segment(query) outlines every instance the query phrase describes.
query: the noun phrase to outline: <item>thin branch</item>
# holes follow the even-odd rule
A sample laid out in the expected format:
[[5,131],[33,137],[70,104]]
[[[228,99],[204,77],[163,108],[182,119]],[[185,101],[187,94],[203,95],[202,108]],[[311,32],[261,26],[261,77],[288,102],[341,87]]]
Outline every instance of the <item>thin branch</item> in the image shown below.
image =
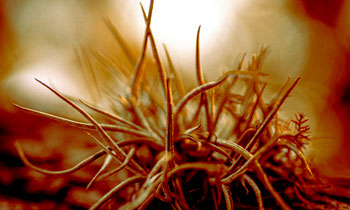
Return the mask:
[[130,98],[130,100],[129,100],[131,104],[133,109],[134,109],[136,115],[141,122],[142,124],[151,135],[151,136],[160,141],[162,141],[163,137],[159,132],[154,129],[156,129],[155,127],[151,127],[145,115],[142,111],[138,103],[134,98]]
[[217,152],[222,155],[226,157],[229,160],[231,160],[231,156],[224,150],[220,147],[210,142],[206,141],[200,140],[196,138],[192,135],[188,134],[183,134],[179,136],[175,139],[175,142],[177,142],[181,140],[185,140],[187,139],[192,141],[196,143],[204,146],[207,147],[213,151]]
[[144,184],[144,186],[148,185],[154,182],[161,174],[161,172],[157,174],[158,171],[168,162],[170,158],[168,156],[164,155],[161,159],[157,161],[157,162],[153,167],[151,171],[150,171]]
[[[95,177],[94,177],[96,181],[98,181],[102,180],[107,177],[109,177],[114,174],[120,171],[127,166],[133,156],[134,156],[135,152],[135,148],[132,148],[129,152],[126,158],[125,159],[122,164],[121,164],[116,168],[99,176],[98,175],[97,173]],[[91,185],[94,180],[91,180],[89,184]]]
[[[94,97],[94,101],[97,101],[101,99],[101,93],[100,86],[98,82],[94,67],[93,66],[91,62],[91,60],[87,51],[85,50],[82,54],[84,62],[86,66],[86,67],[90,74],[87,75],[91,75],[91,79],[94,85],[93,85],[91,85],[89,81],[86,82],[88,82],[87,85],[88,86],[90,87],[93,86],[94,88],[95,93],[97,93],[97,98]],[[91,89],[90,92],[92,92]]]
[[[242,156],[243,157],[247,160],[243,165],[244,166],[241,166],[233,173],[222,180],[225,183],[230,183],[245,172],[251,164],[253,164],[257,165],[257,159],[265,152],[275,144],[279,137],[277,134],[276,136],[272,138],[264,145],[253,155],[250,154],[249,157],[250,156],[249,158]],[[230,167],[229,171],[233,168],[235,164],[234,164]],[[237,163],[237,162],[238,161],[234,162]]]
[[[75,50],[76,55],[78,59],[78,61],[85,73],[84,75],[86,84],[89,90],[90,96],[92,97],[93,101],[99,100],[101,97],[101,93],[99,85],[97,81],[97,80],[94,69],[91,63],[88,52],[83,48],[79,49],[81,50]],[[92,83],[95,85],[90,85],[88,84]],[[90,76],[90,77],[87,76],[91,75]]]
[[150,28],[152,17],[153,10],[154,0],[150,0],[150,4],[147,18],[145,31],[144,36],[143,44],[141,54],[135,67],[135,73],[132,85],[132,98],[134,98],[134,100],[137,100],[138,91],[140,87],[144,72],[144,69],[142,68],[145,57],[147,46],[148,39],[150,30]]
[[267,84],[265,83],[262,88],[260,92],[258,93],[257,94],[257,98],[252,109],[249,113],[249,114],[246,124],[246,129],[249,129],[254,115],[258,107],[260,99],[261,99],[263,91],[265,90]]
[[213,201],[213,203],[215,210],[219,210],[219,204],[218,199],[215,193],[215,189],[214,188],[210,188],[211,193]]
[[155,180],[149,185],[148,186],[146,181],[143,186],[147,188],[142,189],[138,192],[139,196],[134,200],[127,203],[119,208],[121,210],[133,210],[137,208],[141,205],[146,201],[147,201],[150,196],[155,193],[153,193],[156,188],[162,181],[162,180],[163,179],[159,178]]
[[174,136],[174,122],[173,105],[173,101],[172,92],[171,88],[170,79],[168,79],[166,88],[167,90],[167,119],[167,129],[166,134],[165,148],[166,154],[170,155],[170,157],[173,157],[175,155],[174,142],[173,138]]
[[[94,125],[90,123],[80,122],[68,119],[51,114],[39,111],[24,107],[21,106],[16,104],[12,104],[22,110],[28,112],[41,116],[43,116],[56,121],[75,127],[83,129],[91,130],[95,130],[95,126]],[[139,137],[154,138],[145,132],[122,126],[113,125],[107,124],[99,124],[105,131],[118,132],[127,133],[132,135],[141,136]]]
[[203,85],[197,87],[193,89],[184,96],[176,106],[175,109],[174,114],[174,118],[175,122],[177,122],[177,118],[179,114],[184,107],[194,96],[198,95],[207,90],[217,86],[224,82],[227,78],[228,78],[229,74],[228,75],[224,75],[221,79],[218,80],[213,82],[209,82]]
[[[61,94],[44,83],[37,79],[35,80],[47,88],[60,98],[63,100],[75,109],[81,114],[91,123],[95,126],[97,132],[98,132],[102,139],[104,139],[112,148],[115,153],[116,157],[121,161],[127,156],[124,152],[113,140],[101,126],[86,112],[73,102]],[[145,173],[142,167],[137,164],[136,162],[131,162],[131,164],[139,173],[143,174]]]
[[292,85],[283,96],[281,100],[278,102],[274,108],[269,114],[261,125],[258,129],[255,134],[249,142],[246,147],[247,151],[248,149],[249,151],[256,142],[258,138],[268,125],[274,117],[280,108],[291,92],[295,87],[299,81],[300,79],[300,77],[296,79]]
[[100,175],[107,167],[111,162],[112,160],[112,156],[108,155],[107,155],[104,162],[97,173],[95,175],[90,181],[86,187],[85,189],[88,190],[92,185],[95,181]]
[[232,194],[229,188],[229,186],[222,184],[221,187],[222,185],[222,190],[225,198],[226,204],[226,209],[228,210],[232,210],[234,209],[234,205],[232,197]]
[[237,144],[232,142],[233,141],[227,140],[217,139],[216,142],[216,144],[230,149],[237,153],[241,155],[244,159],[249,160],[253,155],[244,148],[241,146]]
[[91,210],[96,210],[100,208],[109,200],[116,194],[123,189],[128,186],[135,183],[145,180],[145,177],[143,176],[136,175],[125,180],[116,186],[107,193],[92,206],[88,209]]
[[206,83],[205,81],[201,67],[200,60],[200,33],[201,25],[200,25],[197,30],[196,43],[196,72],[197,78],[199,85],[204,85]]
[[[242,157],[246,159],[248,163],[251,158],[254,163],[256,171],[258,174],[260,179],[263,183],[265,187],[271,194],[274,198],[279,206],[284,210],[291,210],[290,208],[284,201],[281,197],[279,193],[277,193],[275,189],[273,187],[268,179],[266,174],[263,170],[261,166],[257,161],[258,160],[254,160],[252,155],[248,152],[242,148],[241,148],[236,151],[241,151],[242,153]],[[243,174],[247,169],[246,167],[242,168],[241,166],[238,173],[236,170],[235,175],[233,176],[232,176],[222,179],[222,184],[227,184],[231,183],[234,179]],[[225,142],[218,141],[216,142],[220,142],[223,146],[227,146],[231,147],[231,143],[224,145],[223,143]],[[232,144],[232,149],[238,149],[237,145]]]
[[259,209],[260,210],[264,210],[263,202],[262,199],[261,192],[258,186],[252,178],[246,174],[245,175],[244,173],[243,178],[249,185],[253,190],[255,194],[257,201]]
[[[200,57],[200,32],[201,26],[199,26],[197,31],[196,44],[196,69],[197,79],[199,83],[200,86],[205,84],[206,83],[204,78],[202,68],[201,70]],[[201,101],[203,100],[205,108],[206,118],[207,125],[207,129],[211,136],[212,129],[212,125],[211,127],[212,122],[212,118],[210,114],[209,104],[208,95],[204,92],[202,92],[201,95]]]
[[[271,194],[274,198],[279,206],[284,210],[291,210],[290,208],[284,201],[281,197],[279,193],[277,193],[275,189],[273,187],[268,179],[266,174],[263,170],[261,166],[257,161],[253,159],[253,155],[252,155],[246,150],[242,148],[238,147],[234,144],[226,142],[226,143],[219,140],[217,140],[217,142],[224,146],[229,146],[227,147],[235,146],[231,148],[234,149],[239,149],[236,151],[241,151],[241,156],[247,160],[246,164],[251,158],[254,163],[256,171],[259,176],[260,179],[263,183],[265,187]],[[230,178],[226,178],[222,179],[222,184],[227,184],[231,183],[234,179],[243,174],[247,169],[247,167],[243,168],[241,166],[238,173],[236,170],[234,178],[232,175]]]
[[[101,141],[91,134],[87,132],[88,135],[99,145],[104,149],[107,153],[108,154],[113,157],[115,157],[115,153],[109,146],[105,146]],[[133,167],[128,166],[128,169],[135,174],[136,174],[139,172]],[[122,163],[123,161],[116,158],[117,162],[118,162]]]
[[303,154],[298,148],[291,144],[286,142],[278,142],[279,145],[286,147],[290,149],[295,152],[295,153],[302,162],[310,175],[311,175],[312,178],[314,178],[314,175],[304,155]]
[[186,210],[190,210],[190,208],[186,200],[185,196],[183,192],[183,189],[182,184],[180,178],[176,177],[175,180],[175,185],[178,192],[176,193],[178,193],[178,197],[179,201],[184,209]]
[[97,159],[105,154],[107,153],[103,150],[101,150],[92,155],[85,159],[80,162],[71,168],[65,170],[57,171],[53,171],[45,169],[40,168],[32,164],[26,157],[22,147],[18,141],[17,140],[14,144],[15,147],[18,153],[20,158],[23,162],[25,165],[38,172],[49,175],[64,175],[73,173],[82,168],[88,165]]
[[[160,79],[161,79],[163,89],[165,94],[166,94],[166,73],[161,62],[159,54],[157,48],[155,40],[151,29],[149,27],[148,34],[149,32],[149,37],[152,49],[153,55],[154,58],[158,67]],[[148,24],[148,19],[146,16],[144,8],[141,2],[141,7],[143,14],[144,19]],[[149,18],[149,15],[148,16]]]
[[141,205],[139,205],[138,210],[146,210],[148,206],[153,200],[155,196],[154,194],[151,194],[148,198],[141,203]]
[[115,39],[116,40],[126,56],[127,59],[131,65],[133,65],[137,62],[136,61],[132,52],[132,51],[128,45],[122,37],[117,29],[110,20],[111,19],[106,18],[105,20],[104,18],[104,22],[112,34]]
[[135,129],[140,130],[144,130],[144,129],[137,125],[114,114],[103,111],[103,110],[91,105],[86,102],[82,100],[79,101],[89,108],[93,110],[110,118],[127,125]]
[[284,210],[291,210],[291,208],[287,205],[278,192],[274,189],[267,176],[260,165],[261,164],[256,164],[257,167],[255,168],[257,169],[256,172],[257,172],[259,177],[261,181],[264,185],[267,190],[269,191],[276,201],[279,206]]
[[125,66],[121,64],[121,61],[117,60],[113,57],[107,53],[100,49],[98,50],[92,50],[91,53],[104,68],[103,68],[108,74],[113,75],[117,73],[118,75],[118,79],[126,81],[126,78],[130,78],[131,76],[131,72]]

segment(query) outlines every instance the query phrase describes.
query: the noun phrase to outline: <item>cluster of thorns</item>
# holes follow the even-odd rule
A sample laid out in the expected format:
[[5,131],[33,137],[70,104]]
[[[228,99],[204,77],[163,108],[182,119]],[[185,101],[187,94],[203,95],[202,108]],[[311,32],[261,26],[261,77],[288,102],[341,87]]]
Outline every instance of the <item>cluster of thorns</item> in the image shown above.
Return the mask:
[[[201,69],[199,44],[200,26],[198,29],[196,47],[196,72],[199,85],[188,92],[184,91],[181,78],[176,72],[167,50],[168,68],[163,67],[153,35],[150,29],[153,1],[151,1],[148,17],[142,7],[146,25],[142,52],[137,62],[132,56],[127,46],[110,22],[106,22],[124,50],[129,60],[135,67],[130,90],[128,88],[120,97],[119,104],[122,109],[116,109],[116,113],[111,113],[80,100],[72,99],[60,93],[41,81],[36,80],[80,113],[89,122],[81,122],[15,105],[24,110],[50,118],[54,120],[80,128],[85,131],[94,130],[99,136],[90,134],[92,140],[96,142],[102,149],[69,169],[61,171],[51,171],[37,167],[27,159],[19,142],[14,143],[24,164],[35,170],[45,174],[55,175],[72,173],[88,165],[100,157],[105,156],[105,160],[100,170],[90,181],[88,188],[95,182],[109,177],[122,170],[128,170],[129,177],[115,186],[90,208],[92,210],[101,208],[123,189],[130,188],[134,190],[128,201],[121,205],[119,209],[144,209],[163,205],[175,209],[191,209],[200,208],[204,205],[213,205],[212,209],[232,209],[243,205],[245,194],[236,190],[243,187],[247,192],[252,191],[256,208],[262,210],[271,200],[283,210],[292,209],[286,200],[285,190],[275,186],[276,176],[287,181],[292,190],[291,194],[303,200],[299,192],[307,179],[313,179],[313,175],[301,150],[303,146],[308,140],[309,127],[305,124],[307,120],[303,114],[296,115],[296,119],[290,122],[294,127],[280,120],[277,115],[280,108],[298,82],[299,78],[292,82],[288,81],[268,104],[262,96],[266,84],[261,81],[262,74],[259,70],[265,50],[261,50],[260,55],[254,56],[243,70],[244,56],[234,70],[229,71],[216,81],[206,82]],[[144,65],[147,44],[150,43],[158,73],[160,91],[154,91],[146,77]],[[88,112],[81,108],[82,104],[111,122],[107,124],[98,122]],[[106,172],[107,165],[114,161],[120,164],[117,168]],[[202,194],[195,201],[194,197],[198,191]],[[138,155],[138,150],[145,153]],[[275,176],[270,176],[267,171]]]

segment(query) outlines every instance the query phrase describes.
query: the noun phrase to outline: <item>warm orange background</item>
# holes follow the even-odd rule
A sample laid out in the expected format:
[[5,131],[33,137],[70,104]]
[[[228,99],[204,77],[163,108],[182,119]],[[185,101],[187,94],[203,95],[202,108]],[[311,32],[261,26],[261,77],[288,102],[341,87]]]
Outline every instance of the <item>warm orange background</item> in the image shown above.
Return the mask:
[[[209,43],[203,43],[203,67],[208,78],[218,77],[225,68],[234,66],[237,57],[245,52],[255,52],[268,40],[271,50],[263,70],[270,73],[270,92],[276,91],[286,80],[288,75],[301,76],[300,84],[282,109],[286,117],[292,117],[294,113],[300,111],[306,113],[310,118],[313,135],[315,139],[308,150],[308,155],[313,166],[319,169],[320,173],[329,176],[350,177],[350,10],[350,3],[346,0],[281,0],[281,5],[274,7],[274,1],[250,0],[243,4],[239,4],[237,12],[225,17],[226,26],[216,38]],[[49,4],[38,1],[8,1],[0,0],[0,99],[0,118],[1,144],[0,153],[16,159],[12,144],[14,139],[27,139],[27,149],[44,145],[43,151],[65,158],[63,145],[42,142],[44,138],[55,139],[54,132],[68,131],[66,127],[58,127],[40,118],[24,115],[10,105],[14,102],[44,111],[74,118],[79,118],[69,108],[33,81],[33,77],[43,78],[52,83],[61,90],[91,101],[96,97],[88,91],[89,85],[75,57],[74,49],[83,46],[102,49],[116,57],[120,52],[109,32],[103,24],[102,18],[110,17],[134,48],[136,55],[139,51],[144,25],[137,1],[126,1],[122,0],[112,1],[89,1],[82,3],[68,3],[64,1],[53,1]],[[194,50],[185,58],[175,59],[175,64],[186,78],[193,78]],[[12,180],[9,176],[18,176],[13,172],[9,172],[0,177],[1,187]],[[0,171],[4,171],[13,166],[2,159],[0,163]],[[277,22],[286,18],[293,30],[281,29],[284,22]],[[230,23],[238,15],[237,26]],[[36,151],[38,161],[42,161],[40,152]],[[70,134],[64,134],[62,138],[72,138]],[[180,54],[175,46],[171,52]],[[74,159],[68,165],[81,157],[70,158]],[[3,201],[0,194],[0,208]],[[188,82],[190,87],[196,84]],[[264,25],[264,19],[269,23]],[[183,48],[180,43],[178,47]],[[76,130],[71,131],[76,134]]]

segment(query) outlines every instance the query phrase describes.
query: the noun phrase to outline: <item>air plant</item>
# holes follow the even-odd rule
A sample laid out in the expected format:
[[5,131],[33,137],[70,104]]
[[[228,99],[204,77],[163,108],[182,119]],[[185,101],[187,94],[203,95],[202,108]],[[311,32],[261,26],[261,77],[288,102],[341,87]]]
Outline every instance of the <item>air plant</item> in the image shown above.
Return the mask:
[[[302,152],[303,146],[309,139],[309,130],[305,114],[298,114],[292,122],[296,128],[290,128],[290,124],[279,119],[278,111],[298,83],[299,78],[293,81],[289,80],[269,103],[264,100],[263,93],[267,84],[263,82],[264,73],[259,71],[266,50],[263,47],[258,55],[253,55],[249,63],[244,66],[244,55],[235,69],[227,71],[222,77],[215,81],[207,82],[204,78],[201,68],[200,53],[200,26],[198,29],[196,47],[196,71],[198,86],[187,92],[183,88],[182,82],[173,65],[168,51],[164,45],[169,65],[164,67],[159,55],[157,46],[150,27],[153,5],[152,0],[147,16],[141,4],[146,24],[143,47],[138,60],[133,57],[130,49],[110,21],[105,21],[126,55],[127,61],[122,61],[118,64],[111,62],[108,57],[99,53],[95,53],[95,58],[115,70],[113,74],[131,81],[130,88],[123,88],[114,101],[113,113],[81,100],[66,96],[38,79],[37,81],[68,104],[83,116],[88,122],[80,122],[16,105],[19,109],[36,114],[76,127],[88,133],[100,148],[97,152],[69,169],[60,171],[50,171],[33,165],[27,158],[19,142],[15,143],[19,156],[27,166],[39,172],[50,175],[60,175],[72,173],[90,164],[98,158],[106,157],[99,172],[92,178],[87,188],[91,188],[95,182],[108,178],[122,170],[126,170],[129,177],[115,186],[89,209],[99,209],[124,189],[131,188],[133,192],[128,201],[117,207],[121,209],[204,209],[242,209],[247,208],[251,209],[278,208],[285,210],[297,207],[306,209],[319,203],[320,198],[311,187],[315,185],[316,179]],[[145,66],[147,44],[152,48],[155,65]],[[121,70],[121,62],[128,62],[135,66],[133,74]],[[99,122],[92,116],[91,111],[96,112],[106,123]],[[148,71],[158,71],[158,79],[149,78]],[[107,166],[113,162],[117,162],[119,166],[107,172]],[[89,114],[82,106],[90,109]]]

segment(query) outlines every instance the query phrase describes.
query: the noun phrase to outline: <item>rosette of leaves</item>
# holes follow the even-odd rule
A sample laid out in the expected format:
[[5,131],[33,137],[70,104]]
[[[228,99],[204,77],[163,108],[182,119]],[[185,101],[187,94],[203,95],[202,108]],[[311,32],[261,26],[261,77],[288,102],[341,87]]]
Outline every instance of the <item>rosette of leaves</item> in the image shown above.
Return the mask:
[[[15,145],[21,158],[26,165],[39,172],[50,175],[71,174],[99,158],[105,158],[100,170],[91,180],[87,188],[93,187],[94,183],[112,176],[122,170],[126,170],[129,177],[119,183],[89,209],[100,209],[123,190],[129,188],[126,202],[117,206],[118,209],[208,209],[251,209],[278,208],[286,210],[296,207],[307,207],[312,201],[303,198],[315,192],[305,187],[310,183],[315,183],[313,174],[302,152],[302,147],[309,138],[309,129],[305,115],[299,113],[291,123],[295,124],[295,130],[278,118],[278,111],[300,79],[293,82],[289,80],[269,103],[264,100],[263,93],[267,84],[263,82],[263,73],[259,71],[265,50],[261,50],[259,55],[253,55],[248,64],[244,65],[244,56],[235,69],[227,71],[219,80],[207,82],[204,78],[201,68],[200,55],[200,26],[198,29],[196,47],[196,71],[198,86],[188,91],[184,90],[181,79],[175,70],[167,50],[168,65],[164,68],[150,27],[153,4],[152,0],[147,16],[142,7],[146,25],[143,46],[138,61],[132,54],[130,49],[110,21],[105,21],[124,51],[126,59],[114,63],[106,56],[96,53],[94,57],[108,68],[114,70],[113,75],[130,88],[117,89],[118,93],[107,91],[113,102],[112,112],[104,110],[81,100],[68,97],[39,80],[36,80],[68,104],[86,118],[87,122],[80,122],[16,105],[20,109],[80,128],[84,132],[88,132],[92,140],[100,147],[100,151],[85,159],[70,169],[59,171],[50,171],[34,165],[27,159],[19,141]],[[147,44],[150,44],[154,59],[152,65],[145,65]],[[120,70],[124,68],[123,61],[134,65],[134,74]],[[107,166],[114,162],[120,164],[115,168],[107,170]],[[99,122],[94,118],[91,112],[99,114]],[[156,72],[155,77],[151,76],[150,72]]]

